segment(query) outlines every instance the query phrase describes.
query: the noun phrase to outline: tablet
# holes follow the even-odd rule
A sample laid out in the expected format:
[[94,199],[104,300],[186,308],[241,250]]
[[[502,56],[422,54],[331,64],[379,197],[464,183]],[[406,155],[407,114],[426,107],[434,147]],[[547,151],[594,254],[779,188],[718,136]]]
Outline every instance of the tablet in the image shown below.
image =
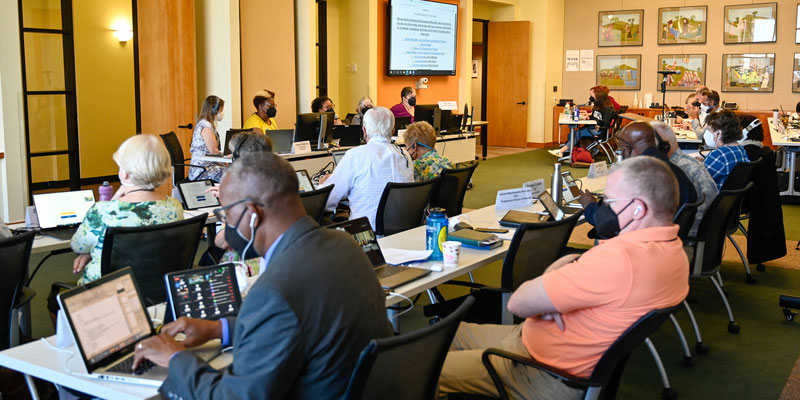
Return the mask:
[[168,295],[170,309],[175,320],[182,316],[193,318],[208,319],[214,320],[237,315],[241,306],[242,301],[236,277],[234,263],[223,264],[169,273],[164,277]]
[[210,179],[204,180],[178,183],[178,188],[183,200],[183,205],[185,210],[193,210],[201,208],[219,206],[220,204],[217,198],[212,194],[205,191],[214,186],[214,182]]
[[296,170],[296,174],[298,179],[299,185],[299,192],[309,192],[315,190],[313,183],[310,176],[306,170]]

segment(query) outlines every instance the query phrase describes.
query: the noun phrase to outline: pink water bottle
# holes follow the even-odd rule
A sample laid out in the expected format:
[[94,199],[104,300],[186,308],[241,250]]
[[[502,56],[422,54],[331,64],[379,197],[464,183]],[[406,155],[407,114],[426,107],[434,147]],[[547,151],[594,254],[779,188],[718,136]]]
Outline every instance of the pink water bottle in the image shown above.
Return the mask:
[[99,201],[108,201],[112,199],[113,193],[113,187],[111,187],[108,181],[104,181],[100,187],[99,188]]

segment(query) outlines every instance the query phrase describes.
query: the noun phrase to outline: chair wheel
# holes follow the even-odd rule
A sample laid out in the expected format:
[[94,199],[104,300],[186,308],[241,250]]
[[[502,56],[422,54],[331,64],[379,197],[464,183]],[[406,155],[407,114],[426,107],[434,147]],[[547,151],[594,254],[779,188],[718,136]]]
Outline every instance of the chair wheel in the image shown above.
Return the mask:
[[707,354],[709,350],[708,346],[702,342],[697,342],[695,346],[695,352],[699,354]]
[[762,272],[765,271],[766,268],[765,265],[761,264],[757,264],[756,268],[757,270]]
[[757,281],[753,278],[751,274],[747,274],[745,280],[746,283],[749,284],[755,284],[756,282]]
[[733,334],[738,334],[740,331],[740,326],[734,321],[730,321],[728,327],[728,331]]
[[795,313],[788,308],[784,308],[783,311],[783,313],[787,321],[793,321],[794,317],[796,313]]
[[678,396],[677,392],[675,389],[669,388],[664,388],[662,392],[662,398],[666,400],[676,400]]
[[686,367],[690,367],[694,365],[694,362],[692,357],[690,356],[684,356],[682,360],[682,365]]

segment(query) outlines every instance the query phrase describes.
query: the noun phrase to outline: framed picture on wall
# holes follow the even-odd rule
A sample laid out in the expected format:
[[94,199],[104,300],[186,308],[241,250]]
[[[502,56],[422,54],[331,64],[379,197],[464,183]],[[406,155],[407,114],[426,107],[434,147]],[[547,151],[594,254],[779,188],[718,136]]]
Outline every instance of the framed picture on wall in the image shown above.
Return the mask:
[[800,93],[800,53],[795,53],[794,56],[793,65],[792,88],[792,92],[796,93]]
[[722,92],[736,91],[747,92],[773,92],[775,60],[775,54],[724,54],[722,62]]
[[602,11],[598,13],[598,47],[639,46],[643,45],[642,34],[642,27],[644,10],[622,10],[618,11]]
[[[705,85],[706,71],[706,54],[662,54],[658,56],[658,71],[668,70],[677,71],[678,73],[671,75],[667,75],[667,83],[666,87],[667,91],[694,91],[697,87]],[[661,75],[659,75],[657,90],[660,90]]]
[[688,7],[679,7],[659,8],[658,44],[681,44],[706,43],[707,22],[707,6],[692,6]]
[[776,25],[777,3],[762,3],[760,4],[751,4],[728,6],[724,6],[724,19],[723,23],[724,27],[724,43],[728,44],[735,43],[743,43],[776,42]]
[[797,6],[796,21],[796,43],[800,44],[800,4],[799,2]]
[[640,76],[641,70],[641,55],[598,55],[596,65],[596,85],[606,86],[610,89],[621,90],[639,90],[641,86],[641,80]]

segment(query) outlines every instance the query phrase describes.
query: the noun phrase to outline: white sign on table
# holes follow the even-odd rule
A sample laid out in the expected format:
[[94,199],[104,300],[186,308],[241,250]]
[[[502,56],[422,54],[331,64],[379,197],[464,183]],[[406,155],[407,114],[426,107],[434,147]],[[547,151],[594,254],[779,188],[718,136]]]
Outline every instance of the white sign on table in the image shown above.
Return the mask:
[[310,141],[306,140],[307,141],[293,142],[292,145],[292,153],[295,154],[305,154],[310,153],[312,152],[311,147]]
[[455,101],[440,101],[439,100],[438,105],[441,110],[445,110],[456,111],[458,110],[457,102]]
[[605,176],[608,172],[608,167],[605,161],[597,161],[599,162],[592,163],[588,172],[587,177],[591,179]]
[[523,188],[530,188],[532,193],[532,197],[537,197],[544,192],[546,189],[544,178],[535,180],[523,183]]
[[566,66],[565,71],[570,72],[579,71],[579,64],[580,50],[566,50]]
[[533,194],[531,188],[528,187],[518,188],[497,191],[497,195],[495,205],[496,210],[507,210],[525,207],[532,205],[534,200]]

